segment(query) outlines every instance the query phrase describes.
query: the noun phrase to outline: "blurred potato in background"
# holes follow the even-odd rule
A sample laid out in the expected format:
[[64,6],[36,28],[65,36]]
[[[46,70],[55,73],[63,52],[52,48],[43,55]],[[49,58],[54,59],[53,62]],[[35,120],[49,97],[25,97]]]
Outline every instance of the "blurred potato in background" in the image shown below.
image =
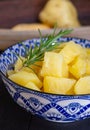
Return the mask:
[[48,1],[44,7],[41,11],[39,15],[39,18],[42,23],[47,24],[52,27],[54,27],[55,23],[57,26],[58,27],[62,27],[60,28],[65,27],[79,27],[80,25],[80,23],[78,19],[78,15],[77,10],[76,8],[70,0],[48,0]]
[[51,28],[47,25],[42,23],[20,23],[22,24],[18,24],[13,27],[12,26],[12,30],[19,31],[25,31],[28,30],[26,31],[32,30],[36,30],[40,29],[41,30],[45,30]]
[[[18,24],[25,23],[25,24],[38,23],[44,23],[44,22],[40,20],[40,13],[44,10],[45,6],[49,3],[58,3],[56,5],[57,7],[55,7],[54,8],[55,4],[53,4],[53,7],[52,6],[52,4],[50,4],[51,6],[49,6],[48,11],[47,14],[44,19],[49,18],[50,23],[48,21],[49,25],[50,24],[49,26],[53,27],[53,25],[54,23],[51,24],[51,22],[58,20],[58,25],[62,23],[62,20],[60,23],[61,17],[63,21],[67,21],[67,20],[63,20],[66,16],[67,18],[69,22],[67,24],[63,22],[63,23],[67,25],[70,24],[76,27],[76,26],[78,22],[78,25],[80,20],[80,24],[81,23],[82,27],[85,26],[89,26],[90,24],[90,1],[88,0],[52,0],[49,2],[50,0],[27,0],[22,2],[22,0],[0,0],[0,29],[10,29],[14,26]],[[66,7],[64,4],[66,3],[67,4],[71,3],[72,4],[68,6],[70,7]],[[73,24],[69,23],[73,20],[74,22],[77,21],[75,24]],[[56,17],[57,15],[58,13],[58,19],[54,18],[54,16]],[[75,10],[77,11],[72,11],[71,9],[74,8],[73,10]],[[51,11],[52,9],[53,13],[51,13],[50,9]],[[73,18],[71,20],[72,14],[73,16]],[[43,20],[46,22],[49,20]],[[61,6],[58,4],[59,3],[61,3]],[[62,8],[63,9],[61,10],[58,8]],[[62,10],[64,10],[64,13],[61,12],[63,12]],[[77,12],[75,13],[73,14],[73,12]],[[72,8],[71,7],[69,6],[73,6]],[[54,15],[53,16],[53,17],[50,16]],[[78,17],[80,19],[78,20]],[[8,14],[7,12],[8,9]],[[50,10],[50,13],[48,13],[49,12]],[[69,11],[69,15],[68,13]],[[76,13],[76,17],[75,15]],[[74,18],[75,17],[77,18]]]
[[39,30],[37,29],[43,30],[47,29],[52,28],[56,25],[58,27],[62,28],[75,27],[79,27],[80,25],[80,23],[78,19],[78,14],[76,8],[73,3],[69,0],[48,0],[45,5],[41,11],[38,15],[38,16],[40,20],[40,22],[38,23],[22,23],[18,24],[11,28],[16,31],[36,30]]

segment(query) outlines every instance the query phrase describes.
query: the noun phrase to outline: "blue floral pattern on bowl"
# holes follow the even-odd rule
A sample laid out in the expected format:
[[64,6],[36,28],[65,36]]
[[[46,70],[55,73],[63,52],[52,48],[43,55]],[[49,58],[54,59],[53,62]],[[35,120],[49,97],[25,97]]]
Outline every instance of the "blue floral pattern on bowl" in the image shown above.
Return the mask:
[[[25,109],[33,114],[50,121],[59,122],[61,122],[66,123],[64,122],[69,122],[90,118],[90,95],[59,95],[44,93],[40,92],[25,88],[11,81],[7,78],[6,73],[8,69],[8,67],[11,64],[15,63],[17,59],[17,57],[16,53],[20,56],[25,56],[25,49],[22,44],[18,43],[17,44],[10,47],[3,52],[0,57],[0,73],[3,81],[8,91],[14,100],[16,102]],[[59,38],[58,41],[61,42],[71,41],[72,40],[76,42],[76,44],[80,44],[85,47],[89,47],[90,49],[90,41],[88,40],[76,38],[72,38],[68,37],[70,38]],[[36,42],[39,46],[40,39],[31,39],[33,40],[29,40],[23,41],[23,44],[26,46],[27,50],[30,46],[31,44],[34,48],[34,43]]]

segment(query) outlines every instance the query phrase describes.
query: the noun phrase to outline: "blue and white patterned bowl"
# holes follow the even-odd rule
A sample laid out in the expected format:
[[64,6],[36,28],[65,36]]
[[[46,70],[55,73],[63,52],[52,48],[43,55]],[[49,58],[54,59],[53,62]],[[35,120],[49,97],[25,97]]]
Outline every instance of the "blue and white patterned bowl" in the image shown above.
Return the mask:
[[[14,54],[16,53],[21,56],[23,56],[25,55],[25,51],[23,46],[19,43],[17,44],[12,46],[7,49],[1,54],[0,59],[0,73],[3,81],[8,91],[14,100],[18,104],[33,114],[43,118],[47,120],[57,122],[61,122],[66,123],[64,122],[69,122],[90,118],[90,95],[61,95],[51,94],[40,92],[26,88],[23,87],[13,82],[7,78],[6,73],[9,65],[15,63],[17,59],[17,56]],[[78,44],[80,44],[85,47],[89,47],[90,49],[90,41],[84,39],[72,38],[61,38],[57,40],[60,41],[64,41],[64,42],[72,40],[76,42]],[[33,39],[31,40],[27,40],[22,43],[25,44],[28,49],[31,44],[34,46],[34,42],[36,41],[38,45],[40,41],[40,39]]]

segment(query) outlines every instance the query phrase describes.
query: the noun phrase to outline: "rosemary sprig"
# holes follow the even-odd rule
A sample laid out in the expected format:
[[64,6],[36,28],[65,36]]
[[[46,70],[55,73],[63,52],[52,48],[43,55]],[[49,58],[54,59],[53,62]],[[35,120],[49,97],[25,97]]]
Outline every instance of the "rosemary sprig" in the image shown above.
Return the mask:
[[26,58],[26,59],[23,64],[23,66],[30,67],[30,66],[35,64],[36,66],[36,62],[41,61],[43,60],[44,54],[45,52],[54,50],[55,49],[60,45],[60,44],[61,43],[56,40],[61,37],[71,33],[72,30],[67,30],[69,29],[64,30],[60,30],[57,34],[55,33],[56,29],[54,29],[54,31],[51,35],[47,35],[47,37],[45,39],[43,38],[42,37],[41,31],[39,29],[40,39],[40,43],[39,47],[36,42],[34,45],[35,45],[33,49],[31,45],[30,48],[27,53]]

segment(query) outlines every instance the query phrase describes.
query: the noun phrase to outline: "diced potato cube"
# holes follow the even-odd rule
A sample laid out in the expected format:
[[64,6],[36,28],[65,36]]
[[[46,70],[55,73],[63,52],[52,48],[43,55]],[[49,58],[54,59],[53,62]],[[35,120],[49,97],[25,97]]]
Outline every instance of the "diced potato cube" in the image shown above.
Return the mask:
[[86,76],[81,78],[77,81],[77,82],[74,87],[75,94],[90,94],[90,76]]
[[86,51],[89,56],[90,56],[90,48],[85,48]]
[[66,95],[75,95],[74,89],[74,85],[69,91],[67,91]]
[[60,52],[60,54],[64,56],[65,62],[68,64],[72,62],[76,57],[82,53],[85,53],[83,47],[81,45],[74,43],[76,42],[71,41],[69,42],[68,42],[65,46]]
[[90,48],[85,48],[87,55],[86,68],[86,75],[90,75]]
[[86,69],[86,75],[90,75],[90,57],[88,60],[87,58]]
[[34,62],[36,63],[30,66],[33,70],[34,70],[36,74],[38,74],[42,66],[42,61],[37,61],[39,62]]
[[42,62],[40,61],[41,62],[36,62],[35,65],[31,65],[29,69],[29,67],[22,67],[21,71],[22,70],[32,73],[31,72],[33,73],[34,72],[38,74],[42,66]]
[[25,71],[30,73],[34,73],[34,71],[28,67],[22,67],[21,71]]
[[24,57],[20,57],[20,59],[19,57],[15,64],[14,68],[15,72],[18,72],[21,68],[22,70],[23,65],[23,61],[26,59]]
[[68,42],[63,42],[59,44],[61,45],[57,46],[59,47],[54,50],[52,51],[58,53],[65,47]]
[[41,74],[44,78],[44,76],[48,76],[63,77],[68,77],[68,66],[65,62],[63,56],[57,53],[53,52],[46,52],[44,58],[43,67],[42,65]]
[[73,63],[69,65],[69,70],[72,75],[76,78],[78,79],[79,78],[83,76],[84,74],[85,76],[86,70],[86,57],[82,56],[78,56],[73,62]]
[[40,90],[39,86],[38,88],[36,84],[30,81],[31,82],[29,82],[24,86],[27,88],[35,90],[40,91]]
[[8,77],[9,76],[15,73],[15,71],[13,70],[8,70],[7,73]]
[[[56,94],[73,94],[73,91],[70,90],[73,89],[74,83],[75,85],[76,80],[67,78],[59,78],[48,76],[47,75],[44,79],[44,83],[43,84],[44,88],[44,92]],[[69,92],[71,91],[72,93]]]
[[15,82],[23,86],[25,85],[30,81],[32,81],[34,83],[40,88],[42,87],[42,83],[39,79],[35,73],[31,73],[24,71],[18,71],[18,72],[9,76],[9,80],[10,79]]
[[[42,66],[42,61],[36,62],[35,65],[31,65],[29,69],[29,67],[24,67],[23,64],[24,60],[25,62],[25,58],[23,57],[22,57],[18,58],[18,60],[16,62],[14,67],[15,69],[14,68],[15,72],[17,72],[21,70],[21,69],[26,71],[29,72],[33,72],[38,73],[40,70]],[[30,68],[31,68],[31,69],[30,70]]]

